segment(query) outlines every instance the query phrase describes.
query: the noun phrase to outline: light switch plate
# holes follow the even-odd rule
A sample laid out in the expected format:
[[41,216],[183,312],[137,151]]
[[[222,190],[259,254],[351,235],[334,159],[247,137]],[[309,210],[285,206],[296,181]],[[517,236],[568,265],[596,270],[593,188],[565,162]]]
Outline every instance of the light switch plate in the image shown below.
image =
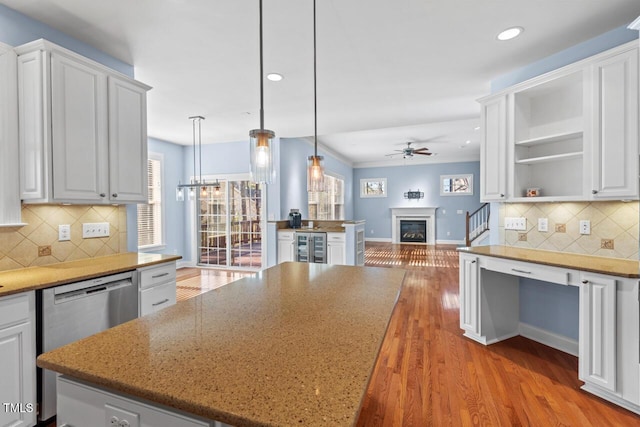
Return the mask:
[[110,233],[109,223],[82,223],[83,231],[83,238],[91,238],[108,237]]
[[526,218],[522,217],[505,217],[505,229],[508,230],[515,230],[526,231],[527,227],[526,226]]

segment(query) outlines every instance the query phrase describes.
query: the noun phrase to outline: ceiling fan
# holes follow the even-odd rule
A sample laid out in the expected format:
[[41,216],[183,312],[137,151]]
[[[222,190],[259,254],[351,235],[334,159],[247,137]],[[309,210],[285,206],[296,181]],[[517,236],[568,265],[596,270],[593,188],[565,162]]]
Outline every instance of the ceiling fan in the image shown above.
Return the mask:
[[402,154],[403,158],[409,158],[415,155],[423,155],[430,156],[434,153],[429,152],[428,148],[424,147],[420,148],[415,148],[411,147],[412,142],[407,142],[407,147],[400,150],[393,150],[397,152],[385,155],[388,156],[393,156],[397,155]]

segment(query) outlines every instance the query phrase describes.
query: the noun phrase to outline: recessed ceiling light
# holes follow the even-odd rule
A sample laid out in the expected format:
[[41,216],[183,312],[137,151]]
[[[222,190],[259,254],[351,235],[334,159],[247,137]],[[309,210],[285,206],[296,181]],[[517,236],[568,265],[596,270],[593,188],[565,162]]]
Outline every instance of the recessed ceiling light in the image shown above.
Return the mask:
[[471,140],[467,140],[466,143],[466,144],[470,144],[471,142]]
[[507,29],[506,29],[501,32],[497,35],[497,39],[503,41],[509,40],[514,38],[520,35],[524,30],[522,27],[512,27]]
[[283,77],[281,74],[277,73],[270,73],[268,74],[267,75],[267,79],[271,81],[280,81],[284,78]]

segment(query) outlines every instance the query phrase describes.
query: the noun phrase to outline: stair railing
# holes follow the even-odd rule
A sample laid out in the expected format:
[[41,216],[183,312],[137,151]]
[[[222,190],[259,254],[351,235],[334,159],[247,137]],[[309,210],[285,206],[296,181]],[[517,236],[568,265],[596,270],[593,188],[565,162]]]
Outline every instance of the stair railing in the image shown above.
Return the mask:
[[482,235],[485,231],[489,230],[490,204],[485,202],[483,205],[472,213],[466,212],[466,232],[465,245],[470,246],[473,241]]

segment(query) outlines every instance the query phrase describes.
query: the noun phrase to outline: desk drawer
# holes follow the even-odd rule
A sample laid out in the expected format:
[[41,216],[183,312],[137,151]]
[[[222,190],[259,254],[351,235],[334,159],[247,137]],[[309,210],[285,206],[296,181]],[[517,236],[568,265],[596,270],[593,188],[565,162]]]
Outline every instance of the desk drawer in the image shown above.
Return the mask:
[[564,285],[569,285],[569,271],[565,269],[537,264],[497,258],[487,257],[481,265],[481,267],[490,270],[517,276],[531,278],[537,280]]
[[337,232],[328,232],[327,235],[327,241],[330,242],[345,242],[345,233]]

